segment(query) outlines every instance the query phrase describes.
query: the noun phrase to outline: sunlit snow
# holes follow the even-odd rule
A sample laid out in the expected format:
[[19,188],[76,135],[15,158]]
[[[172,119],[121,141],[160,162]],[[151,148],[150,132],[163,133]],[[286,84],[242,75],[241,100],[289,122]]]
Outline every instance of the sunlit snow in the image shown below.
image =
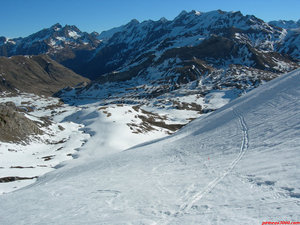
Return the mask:
[[[69,114],[69,120],[72,116],[96,132],[80,150],[80,156],[75,160],[67,161],[64,166],[41,177],[32,185],[20,190],[0,196],[0,224],[7,224],[252,224],[260,224],[264,221],[299,221],[300,217],[299,211],[300,181],[299,165],[300,121],[300,70],[297,70],[267,83],[258,88],[231,102],[215,112],[194,121],[170,137],[145,143],[124,151],[122,131],[116,127],[98,122],[99,115],[110,115],[103,109],[97,111],[87,108],[83,111]],[[103,155],[101,142],[96,141],[103,136],[102,141],[106,141],[107,134],[114,135],[117,143],[113,146],[107,144],[107,148],[114,148],[114,153]],[[126,106],[123,110],[111,108],[107,110],[118,110],[117,116],[111,118],[113,123],[121,118],[131,117]],[[66,115],[60,115],[67,119]]]

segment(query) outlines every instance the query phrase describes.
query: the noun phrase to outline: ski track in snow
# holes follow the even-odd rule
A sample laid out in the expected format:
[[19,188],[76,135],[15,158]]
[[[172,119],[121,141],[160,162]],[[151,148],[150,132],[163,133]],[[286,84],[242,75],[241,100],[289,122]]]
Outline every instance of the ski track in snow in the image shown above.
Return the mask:
[[243,116],[239,111],[235,110],[233,110],[233,112],[237,117],[239,121],[243,135],[242,141],[239,154],[238,155],[231,163],[229,167],[220,176],[216,178],[212,181],[201,191],[190,197],[187,204],[186,203],[181,205],[178,212],[175,214],[182,214],[186,213],[189,209],[191,209],[195,202],[199,201],[200,200],[214,189],[230,172],[234,169],[237,164],[242,158],[246,152],[249,146],[249,136],[248,127]]

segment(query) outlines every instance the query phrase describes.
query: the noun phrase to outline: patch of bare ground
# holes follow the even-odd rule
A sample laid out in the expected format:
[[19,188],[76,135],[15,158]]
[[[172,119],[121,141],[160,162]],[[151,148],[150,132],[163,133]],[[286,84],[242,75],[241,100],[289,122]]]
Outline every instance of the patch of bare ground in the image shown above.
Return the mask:
[[191,103],[181,102],[173,100],[172,101],[173,107],[179,110],[189,110],[196,111],[200,113],[202,113],[202,109],[201,105],[199,105],[195,103]]
[[55,156],[56,155],[48,155],[50,156],[45,156],[41,158],[45,161],[47,161],[52,160]]
[[37,167],[49,167],[46,165],[37,165]]
[[0,178],[0,183],[5,183],[12,182],[20,180],[25,180],[38,178],[38,176],[30,177],[22,177],[14,176],[10,176],[8,177],[4,177]]
[[59,140],[61,141],[51,142],[48,140],[47,139],[47,144],[55,145],[59,144],[63,144],[63,143],[67,142],[68,139],[64,138],[64,139]]
[[63,106],[64,103],[60,100],[58,103],[50,105],[48,105],[42,109],[46,110],[54,110]]
[[112,114],[110,112],[103,110],[105,111],[101,111],[105,114],[106,114],[107,117],[110,117]]
[[127,124],[130,128],[132,131],[132,133],[137,133],[135,134],[141,133],[145,133],[156,130],[157,127],[166,129],[168,130],[167,132],[171,134],[178,130],[186,124],[168,124],[165,122],[168,118],[164,115],[165,116],[159,116],[161,115],[151,112],[142,109],[139,105],[131,107],[137,112],[141,112],[142,114],[141,115],[137,115],[137,119],[138,118],[142,120],[142,122],[138,124],[132,123],[127,123]]
[[97,109],[100,111],[105,110],[109,107],[105,106],[102,106]]
[[19,166],[12,166],[9,168],[14,169],[23,169],[32,168],[36,168],[32,166],[27,167]]

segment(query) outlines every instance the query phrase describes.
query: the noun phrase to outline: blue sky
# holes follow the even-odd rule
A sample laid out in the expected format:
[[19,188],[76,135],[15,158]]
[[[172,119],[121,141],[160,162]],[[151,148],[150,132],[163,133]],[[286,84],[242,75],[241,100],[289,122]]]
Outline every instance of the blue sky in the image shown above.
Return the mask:
[[165,17],[170,20],[177,16],[183,10],[190,11],[194,9],[203,12],[219,9],[226,11],[240,11],[244,14],[252,14],[266,21],[283,19],[288,20],[300,20],[300,0],[0,0],[1,13],[0,14],[0,36],[12,37],[26,36],[56,23],[75,25],[83,31],[91,32],[95,31],[99,32],[128,23],[132,19],[137,19],[141,21],[150,19],[155,20]]

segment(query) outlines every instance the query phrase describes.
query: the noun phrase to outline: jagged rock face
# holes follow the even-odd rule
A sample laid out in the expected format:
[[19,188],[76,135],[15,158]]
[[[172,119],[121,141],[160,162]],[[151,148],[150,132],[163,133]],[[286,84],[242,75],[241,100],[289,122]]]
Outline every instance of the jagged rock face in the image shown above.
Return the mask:
[[88,82],[88,79],[84,78],[70,70],[61,65],[47,56],[43,55],[38,56],[32,56],[28,57],[22,56],[14,56],[9,58],[5,57],[0,57],[0,92],[6,91],[15,93],[20,91],[25,92],[48,96],[53,94],[63,88],[67,86],[74,86],[79,83],[83,83]]
[[39,128],[37,124],[24,116],[15,105],[15,104],[11,102],[8,102],[4,104],[0,103],[0,141],[5,142],[14,142],[25,141],[28,136],[33,135],[40,134],[44,133]]

